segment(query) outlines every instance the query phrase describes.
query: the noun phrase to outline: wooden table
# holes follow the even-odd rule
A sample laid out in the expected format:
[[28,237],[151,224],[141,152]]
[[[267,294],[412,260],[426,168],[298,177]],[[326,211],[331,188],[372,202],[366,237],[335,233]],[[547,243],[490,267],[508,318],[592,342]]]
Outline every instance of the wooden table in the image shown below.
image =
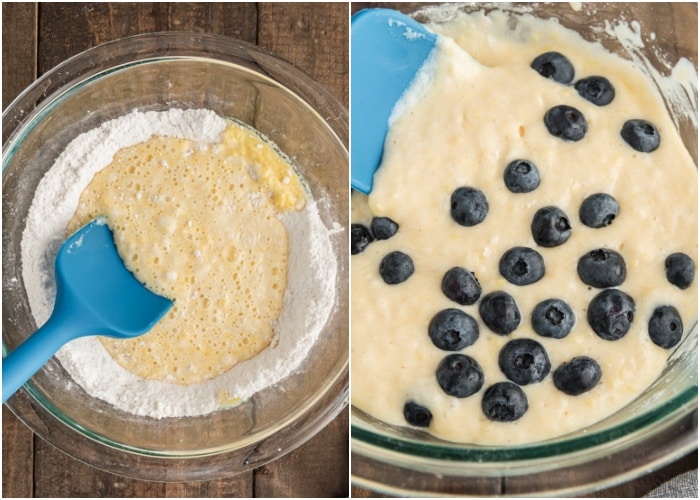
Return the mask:
[[[347,107],[348,103],[348,28],[349,8],[347,3],[320,5],[298,3],[288,4],[224,3],[85,3],[2,3],[2,97],[3,109],[26,87],[38,77],[65,59],[90,47],[125,36],[154,31],[187,31],[217,33],[259,45],[296,65],[320,81]],[[2,416],[3,496],[10,497],[196,497],[219,496],[264,497],[347,497],[349,493],[348,409],[344,410],[331,424],[304,445],[281,459],[248,473],[219,480],[191,483],[158,483],[128,479],[97,470],[67,456],[32,433],[4,405]]]
[[[672,3],[654,12],[653,24],[648,17],[639,20],[646,29],[645,21],[655,27],[657,36],[663,37],[667,44],[680,54],[691,59],[697,69],[698,64],[697,37],[697,16],[698,10],[697,3]],[[698,455],[696,451],[660,469],[638,479],[621,484],[617,486],[593,493],[585,496],[603,498],[639,498],[666,481],[684,472],[697,469],[698,465]],[[351,15],[364,8],[381,7],[394,9],[407,13],[414,12],[424,4],[417,2],[352,2],[351,7]],[[386,497],[353,485],[351,495],[357,498]]]

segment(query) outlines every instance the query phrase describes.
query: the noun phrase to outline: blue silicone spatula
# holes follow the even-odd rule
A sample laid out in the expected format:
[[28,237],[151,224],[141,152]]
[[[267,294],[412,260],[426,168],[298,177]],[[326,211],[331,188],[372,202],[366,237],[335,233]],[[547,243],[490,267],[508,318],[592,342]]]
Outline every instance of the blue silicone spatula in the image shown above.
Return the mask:
[[148,332],[172,306],[172,301],[154,293],[141,284],[125,266],[117,251],[111,231],[104,218],[98,218],[89,223],[70,237],[60,248],[55,262],[56,296],[54,308],[51,316],[43,326],[4,358],[2,362],[3,404],[28,380],[68,341],[88,335],[102,335],[117,338],[131,338]]
[[352,15],[351,27],[351,185],[355,189],[367,194],[371,193],[374,174],[381,162],[385,138],[389,127],[389,119],[394,106],[430,55],[436,43],[437,37],[414,19],[392,9],[366,9]]

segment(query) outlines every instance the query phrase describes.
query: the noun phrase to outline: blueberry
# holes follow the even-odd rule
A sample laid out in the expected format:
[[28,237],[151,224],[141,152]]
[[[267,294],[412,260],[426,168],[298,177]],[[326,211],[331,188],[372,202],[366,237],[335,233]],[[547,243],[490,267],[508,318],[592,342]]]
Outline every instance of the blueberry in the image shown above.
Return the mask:
[[488,213],[489,207],[487,200],[483,192],[475,188],[469,187],[460,187],[454,191],[451,197],[451,216],[457,223],[463,226],[473,226],[482,222]]
[[540,209],[534,215],[531,225],[531,229],[534,240],[539,245],[545,247],[555,247],[564,243],[569,239],[571,232],[571,227],[568,216],[559,208],[552,206],[548,206]]
[[574,87],[578,91],[579,95],[590,102],[599,106],[603,106],[609,104],[615,98],[615,91],[613,86],[606,78],[599,76],[592,76],[580,80],[575,83]]
[[528,247],[515,247],[505,252],[501,258],[499,264],[499,270],[501,274],[506,280],[515,285],[522,286],[531,284],[540,280],[544,275],[545,271],[544,260],[538,252]]
[[386,283],[392,285],[401,283],[407,280],[414,272],[414,265],[411,257],[404,253],[399,251],[393,251],[385,256],[380,263],[379,272]]
[[574,68],[570,61],[561,53],[552,51],[544,53],[536,57],[531,64],[531,68],[535,70],[542,76],[564,84],[568,84],[572,82],[574,78]]
[[587,197],[580,206],[579,217],[582,223],[587,226],[593,228],[600,228],[610,225],[619,213],[619,205],[614,197],[605,193],[597,193]]
[[531,317],[532,326],[536,333],[544,337],[559,339],[566,337],[570,332],[575,322],[575,316],[569,305],[565,302],[559,299],[547,299],[537,304],[533,310]]
[[627,333],[634,319],[635,304],[632,298],[625,293],[617,289],[606,289],[596,295],[590,303],[588,308],[587,317],[589,324],[598,336],[606,340],[614,341],[624,337]]
[[687,255],[683,253],[673,253],[666,258],[665,263],[666,277],[669,282],[681,289],[685,289],[689,287],[694,280],[695,270],[695,265],[692,259]]
[[419,427],[428,427],[432,419],[432,413],[425,407],[413,402],[407,402],[404,406],[403,412],[405,420],[411,425]]
[[446,297],[462,305],[471,305],[477,302],[481,294],[481,286],[474,273],[460,267],[452,267],[444,276],[441,284],[441,288]]
[[591,251],[582,256],[578,261],[577,270],[580,279],[587,285],[598,288],[605,288],[618,286],[623,283],[626,278],[626,264],[622,255],[612,249],[600,248]]
[[540,174],[535,164],[528,160],[514,160],[508,164],[504,172],[504,181],[507,188],[514,193],[526,193],[534,191],[540,185]]
[[482,400],[482,410],[486,417],[492,421],[509,422],[517,420],[525,414],[528,408],[528,400],[523,390],[515,384],[506,381],[497,383],[489,387],[484,393]]
[[488,328],[500,335],[507,335],[513,332],[519,326],[521,319],[521,315],[517,304],[512,296],[505,292],[500,291],[490,293],[483,297],[479,305],[479,310],[480,316]]
[[478,339],[479,333],[478,325],[475,319],[461,310],[453,308],[449,308],[441,311],[434,316],[429,324],[428,333],[434,345],[442,350],[453,351],[458,351],[472,344]]
[[555,386],[561,391],[569,395],[576,396],[586,392],[595,387],[601,379],[602,371],[599,365],[594,359],[584,356],[574,357],[574,358],[558,367],[553,374],[553,381]]
[[672,306],[660,306],[655,309],[649,321],[648,327],[648,331],[650,338],[654,344],[666,349],[672,348],[680,342],[684,330],[682,321],[676,308]]
[[367,246],[374,240],[369,230],[363,224],[351,224],[351,254],[354,255],[358,254],[364,251]]
[[646,120],[637,119],[633,119],[625,122],[621,130],[621,136],[632,148],[640,152],[647,153],[651,153],[659,147],[660,141],[660,137],[658,131],[654,125]]
[[581,112],[575,108],[565,105],[559,105],[552,108],[545,114],[544,121],[549,132],[556,137],[570,141],[579,141],[587,134],[587,123],[585,118]]
[[504,375],[511,381],[520,385],[524,385],[541,382],[549,373],[551,368],[551,364],[547,353],[542,345],[535,340],[524,338],[513,340],[504,345],[499,354],[498,360],[499,366]]
[[462,354],[452,354],[445,357],[439,365],[436,372],[436,376],[438,383],[446,394],[459,398],[465,398],[477,392],[482,388],[484,381],[483,370],[477,361],[470,357]]
[[370,226],[372,233],[377,240],[385,240],[390,238],[395,235],[399,228],[398,224],[391,219],[386,217],[374,217],[371,222]]

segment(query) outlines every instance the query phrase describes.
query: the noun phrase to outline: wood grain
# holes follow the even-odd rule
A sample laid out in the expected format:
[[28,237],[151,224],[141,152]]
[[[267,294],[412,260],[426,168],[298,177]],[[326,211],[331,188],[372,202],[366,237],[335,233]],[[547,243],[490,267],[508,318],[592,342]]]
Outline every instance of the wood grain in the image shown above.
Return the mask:
[[[84,50],[121,37],[156,31],[188,31],[220,34],[256,44],[288,60],[327,86],[340,102],[348,105],[348,3],[320,4],[265,4],[246,2],[205,3],[3,3],[3,108],[32,81],[66,59]],[[219,480],[187,483],[159,483],[129,479],[96,469],[71,458],[36,436],[4,406],[3,416],[3,495],[13,497],[346,497],[349,493],[348,457],[348,409],[344,410],[334,421],[308,442],[281,459],[253,471]]]
[[[325,5],[297,3],[301,11],[293,11],[285,4],[270,3],[261,5],[259,15],[259,45],[294,63],[330,89],[347,108],[349,92],[347,81],[349,63],[347,46],[349,33],[349,12],[347,4],[342,3]],[[327,9],[337,10],[337,15],[328,16]],[[306,39],[308,43],[300,44],[295,42],[301,39]]]
[[2,414],[2,459],[3,469],[2,486],[3,496],[10,497],[31,497],[33,493],[33,468],[34,438],[33,433],[16,418],[7,407],[3,405]]
[[2,105],[3,111],[21,91],[35,80],[37,76],[36,57],[37,20],[38,16],[37,5],[32,3],[2,3],[2,21],[3,25],[2,36]]
[[349,473],[347,468],[335,467],[331,465],[337,460],[338,455],[348,457],[349,453],[348,428],[350,413],[346,410],[323,431],[323,439],[315,439],[306,443],[296,450],[281,459],[255,471],[255,496],[267,498],[274,497],[296,497],[301,498],[328,497],[349,497]]
[[[2,21],[3,25],[2,38],[2,105],[4,110],[20,92],[34,81],[37,76],[36,58],[37,42],[37,24],[38,12],[37,5],[32,3],[2,3]],[[3,468],[2,485],[3,497],[33,497],[33,472],[34,434],[16,418],[7,407],[3,405],[2,414],[2,460]]]

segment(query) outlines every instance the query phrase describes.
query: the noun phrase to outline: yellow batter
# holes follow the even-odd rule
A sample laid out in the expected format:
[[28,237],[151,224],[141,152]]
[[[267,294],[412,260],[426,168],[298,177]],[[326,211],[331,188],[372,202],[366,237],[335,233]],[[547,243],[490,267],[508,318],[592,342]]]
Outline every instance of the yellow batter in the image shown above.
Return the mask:
[[231,121],[222,135],[221,144],[205,145],[170,137],[155,137],[146,142],[118,151],[110,165],[98,172],[82,194],[79,206],[68,228],[71,233],[96,216],[105,215],[113,231],[116,244],[127,267],[153,291],[174,300],[174,307],[147,335],[127,341],[101,338],[103,345],[121,366],[140,377],[181,384],[195,384],[224,373],[237,363],[251,358],[269,345],[273,338],[273,324],[282,309],[287,277],[288,233],[277,215],[281,212],[303,208],[306,201],[305,191],[293,168],[271,145],[250,129]]
[[[651,343],[646,326],[655,306],[669,304],[677,307],[687,329],[697,320],[697,278],[686,291],[669,284],[664,273],[664,258],[674,252],[683,252],[697,260],[697,170],[649,80],[628,63],[582,41],[555,24],[522,19],[515,33],[506,17],[490,16],[459,14],[451,21],[431,26],[445,37],[435,60],[434,77],[424,95],[402,113],[391,128],[385,144],[384,157],[369,198],[353,192],[351,221],[368,225],[373,216],[389,217],[400,225],[398,234],[386,240],[372,242],[362,253],[352,256],[352,405],[390,424],[407,425],[402,409],[407,401],[417,402],[433,412],[428,432],[447,440],[494,445],[534,442],[580,429],[615,412],[636,397],[658,377],[670,352]],[[590,356],[598,361],[604,375],[594,390],[579,396],[567,396],[554,387],[551,374],[542,382],[524,386],[530,408],[519,421],[504,423],[487,420],[480,406],[484,389],[506,379],[496,363],[501,346],[514,338],[533,338],[542,344],[550,356],[552,371],[575,356]],[[588,326],[585,315],[590,300],[600,291],[587,286],[577,276],[576,263],[587,251],[603,247],[620,251],[627,263],[627,278],[620,288],[634,298],[637,312],[629,334],[614,342],[600,339]],[[480,393],[463,399],[448,396],[438,385],[434,371],[448,353],[435,347],[428,336],[428,323],[439,310],[458,306],[479,322],[480,338],[462,351],[482,364],[485,382]],[[474,271],[485,294],[502,289],[515,297],[523,318],[519,328],[509,336],[494,335],[481,321],[477,305],[460,306],[446,298],[439,287],[444,273],[455,265]],[[580,98],[574,88],[544,78],[530,68],[531,60],[550,49],[564,53],[576,67],[577,77],[604,75],[616,86],[615,101],[601,108]],[[509,283],[499,274],[498,263],[505,251],[516,246],[535,247],[545,260],[546,272],[541,281],[521,288]],[[577,319],[572,332],[564,339],[542,338],[530,326],[530,313],[538,302],[550,298],[561,298],[573,308]],[[539,248],[532,239],[530,222],[538,207],[554,205],[567,212],[573,227],[570,240],[557,248]],[[465,229],[449,216],[451,192],[461,185],[480,188],[489,200],[489,213],[481,224]],[[546,110],[561,103],[577,107],[588,120],[589,132],[580,142],[567,142],[551,135],[542,123]],[[578,209],[586,196],[599,192],[611,193],[620,203],[620,214],[608,228],[591,229],[578,222]],[[659,128],[662,146],[650,155],[636,152],[620,138],[621,125],[629,118],[646,118]],[[510,160],[528,158],[541,170],[541,185],[531,193],[513,195],[504,185],[503,170]],[[402,284],[386,285],[377,270],[384,255],[397,249],[412,256],[416,272]]]

